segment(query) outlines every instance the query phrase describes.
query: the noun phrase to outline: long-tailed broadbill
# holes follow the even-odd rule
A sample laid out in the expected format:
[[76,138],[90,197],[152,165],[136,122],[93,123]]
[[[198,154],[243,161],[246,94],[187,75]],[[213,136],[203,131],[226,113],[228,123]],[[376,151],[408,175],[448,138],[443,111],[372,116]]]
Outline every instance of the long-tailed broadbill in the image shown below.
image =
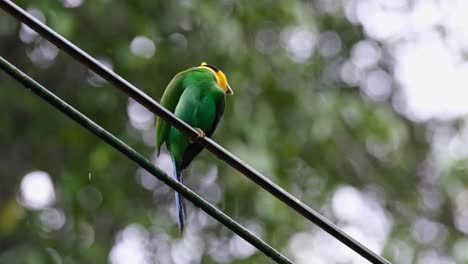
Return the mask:
[[[161,101],[161,105],[198,131],[200,137],[211,137],[217,126],[224,112],[226,95],[232,95],[233,92],[224,73],[214,66],[204,63],[199,66],[190,68],[177,74],[170,82],[164,92]],[[183,135],[179,130],[160,118],[158,118],[156,124],[156,137],[157,153],[159,156],[161,146],[165,143],[172,160],[174,169],[173,176],[177,181],[183,183],[182,173],[196,156],[202,151],[202,146]],[[186,217],[186,209],[183,197],[176,191],[175,198],[179,229],[182,234]]]

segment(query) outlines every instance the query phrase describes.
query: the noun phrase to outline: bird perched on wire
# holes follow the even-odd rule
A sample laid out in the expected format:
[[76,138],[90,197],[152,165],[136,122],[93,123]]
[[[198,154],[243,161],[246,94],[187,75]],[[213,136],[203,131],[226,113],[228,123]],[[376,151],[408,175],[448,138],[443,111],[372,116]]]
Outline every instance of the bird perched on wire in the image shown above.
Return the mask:
[[[224,73],[216,67],[203,62],[200,66],[191,68],[179,73],[171,80],[163,94],[161,101],[161,105],[181,119],[196,129],[199,133],[199,137],[211,137],[217,126],[224,112],[226,95],[232,95],[233,92]],[[202,150],[202,146],[197,143],[191,141],[178,130],[165,121],[158,117],[156,124],[156,134],[157,154],[159,155],[162,144],[165,143],[172,160],[174,169],[173,176],[177,181],[183,183],[182,172]],[[186,210],[184,200],[180,194],[176,192],[175,197],[179,229],[182,234],[186,215]]]

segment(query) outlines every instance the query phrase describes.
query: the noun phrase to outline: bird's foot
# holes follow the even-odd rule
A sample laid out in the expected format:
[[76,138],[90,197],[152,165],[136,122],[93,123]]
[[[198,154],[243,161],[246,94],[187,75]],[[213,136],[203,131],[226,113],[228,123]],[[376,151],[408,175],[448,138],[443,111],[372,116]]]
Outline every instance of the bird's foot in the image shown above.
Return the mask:
[[198,138],[203,138],[207,135],[206,134],[201,128],[195,128],[195,130],[197,130],[199,134],[197,137]]
[[[195,129],[198,133],[197,139],[206,137],[206,133],[200,128],[195,128]],[[191,141],[193,142],[192,139]]]

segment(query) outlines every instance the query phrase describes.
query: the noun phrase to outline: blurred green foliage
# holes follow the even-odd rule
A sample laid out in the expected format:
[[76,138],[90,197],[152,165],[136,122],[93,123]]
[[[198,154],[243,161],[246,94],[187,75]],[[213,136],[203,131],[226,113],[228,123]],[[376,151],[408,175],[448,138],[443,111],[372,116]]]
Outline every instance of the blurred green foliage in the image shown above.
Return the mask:
[[[455,209],[449,195],[452,185],[466,180],[466,166],[462,160],[443,181],[428,186],[424,175],[434,167],[425,161],[432,154],[425,125],[411,122],[396,112],[389,100],[376,102],[363,94],[357,87],[349,87],[340,79],[340,66],[350,55],[351,48],[365,37],[360,27],[347,21],[342,12],[329,13],[321,11],[319,1],[104,1],[18,1],[20,6],[43,14],[46,24],[92,55],[110,64],[116,72],[154,98],[159,100],[166,85],[177,72],[206,61],[217,66],[226,73],[236,95],[228,98],[226,112],[214,139],[310,206],[342,226],[346,226],[331,206],[334,195],[342,186],[351,186],[370,202],[383,209],[391,230],[384,232],[378,251],[394,263],[412,263],[421,252],[434,249],[441,254],[452,255],[452,245],[464,235],[455,229],[452,216]],[[178,236],[171,190],[154,181],[130,161],[26,90],[2,72],[0,76],[0,263],[94,263],[115,262],[112,255],[127,230],[136,230],[152,243],[143,245],[153,263],[268,263],[266,257],[238,242],[228,230],[211,220],[196,208],[189,205],[189,232],[183,240]],[[154,125],[138,127],[131,123],[131,102],[120,92],[98,78],[63,52],[58,52],[44,40],[24,29],[3,10],[0,14],[0,54],[89,117],[148,157],[154,156]],[[234,218],[260,234],[264,240],[300,264],[300,257],[293,248],[298,234],[316,234],[318,229],[205,150],[186,172],[186,184]],[[48,226],[47,209],[33,210],[24,208],[20,195],[23,176],[37,170],[48,172],[54,185],[55,202],[47,207],[56,209],[64,223],[55,229]],[[445,233],[443,241],[420,242],[411,233],[417,218],[432,219]],[[332,54],[328,53],[323,32],[335,32],[340,46]],[[424,189],[439,198],[437,207],[427,204]],[[137,36],[143,37],[145,46],[130,47]],[[167,162],[158,159],[157,164],[168,170]],[[66,8],[74,3],[78,7]]]

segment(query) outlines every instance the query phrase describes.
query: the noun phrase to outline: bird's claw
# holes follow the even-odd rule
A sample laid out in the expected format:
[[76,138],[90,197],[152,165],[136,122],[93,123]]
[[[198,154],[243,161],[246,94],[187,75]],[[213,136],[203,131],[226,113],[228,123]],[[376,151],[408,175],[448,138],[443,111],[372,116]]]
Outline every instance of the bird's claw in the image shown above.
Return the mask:
[[195,128],[199,134],[197,137],[198,138],[203,138],[207,135],[206,134],[201,128]]
[[195,129],[198,133],[198,134],[196,138],[197,139],[206,137],[206,133],[200,128],[195,128]]

